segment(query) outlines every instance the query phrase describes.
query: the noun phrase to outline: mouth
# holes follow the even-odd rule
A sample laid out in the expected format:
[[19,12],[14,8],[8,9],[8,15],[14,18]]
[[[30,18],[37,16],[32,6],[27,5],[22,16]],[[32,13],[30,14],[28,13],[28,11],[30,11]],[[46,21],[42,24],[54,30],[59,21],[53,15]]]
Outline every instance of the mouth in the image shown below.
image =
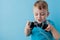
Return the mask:
[[40,22],[43,20],[39,19],[37,20]]
[[43,21],[40,19],[38,19],[37,22],[40,23]]

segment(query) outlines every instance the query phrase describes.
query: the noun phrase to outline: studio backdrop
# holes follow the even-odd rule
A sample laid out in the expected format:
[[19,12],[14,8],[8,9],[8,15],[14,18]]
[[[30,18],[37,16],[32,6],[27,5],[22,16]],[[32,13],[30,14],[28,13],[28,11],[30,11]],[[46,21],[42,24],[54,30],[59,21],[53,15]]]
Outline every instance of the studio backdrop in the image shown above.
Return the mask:
[[[0,0],[0,40],[30,40],[30,37],[26,37],[24,33],[24,30],[27,20],[31,20],[30,21],[34,20],[33,13],[33,6],[35,1],[38,1],[36,0]],[[46,0],[46,2],[47,2],[49,7],[49,11],[50,15],[49,15],[48,19],[52,20],[54,22],[56,26],[55,25],[56,30],[60,33],[60,0]]]

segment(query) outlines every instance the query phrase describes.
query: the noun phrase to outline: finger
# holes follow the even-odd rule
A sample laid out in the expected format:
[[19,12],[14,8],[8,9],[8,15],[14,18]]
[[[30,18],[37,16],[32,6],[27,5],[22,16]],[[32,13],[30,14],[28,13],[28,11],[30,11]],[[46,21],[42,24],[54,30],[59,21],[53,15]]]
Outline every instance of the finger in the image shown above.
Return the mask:
[[50,31],[51,28],[49,24],[48,27],[44,30],[49,31]]

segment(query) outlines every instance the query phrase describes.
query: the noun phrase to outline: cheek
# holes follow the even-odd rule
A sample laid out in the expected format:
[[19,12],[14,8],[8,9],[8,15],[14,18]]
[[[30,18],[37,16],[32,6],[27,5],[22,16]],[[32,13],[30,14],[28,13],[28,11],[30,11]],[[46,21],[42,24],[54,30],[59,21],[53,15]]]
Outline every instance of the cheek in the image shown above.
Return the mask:
[[35,20],[39,19],[37,18],[39,17],[34,15]]
[[46,16],[42,16],[42,19],[46,19]]
[[35,16],[35,20],[36,19],[39,17]]

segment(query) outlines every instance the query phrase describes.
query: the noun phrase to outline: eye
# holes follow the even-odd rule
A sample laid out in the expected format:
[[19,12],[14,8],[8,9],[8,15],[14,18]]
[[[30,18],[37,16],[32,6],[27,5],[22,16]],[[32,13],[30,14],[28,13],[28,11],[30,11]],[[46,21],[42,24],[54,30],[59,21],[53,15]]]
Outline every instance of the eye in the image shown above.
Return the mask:
[[35,16],[38,16],[38,13],[35,13]]
[[43,5],[43,9],[46,9],[46,7],[47,6]]
[[39,14],[42,16],[43,16],[46,14],[44,13]]

